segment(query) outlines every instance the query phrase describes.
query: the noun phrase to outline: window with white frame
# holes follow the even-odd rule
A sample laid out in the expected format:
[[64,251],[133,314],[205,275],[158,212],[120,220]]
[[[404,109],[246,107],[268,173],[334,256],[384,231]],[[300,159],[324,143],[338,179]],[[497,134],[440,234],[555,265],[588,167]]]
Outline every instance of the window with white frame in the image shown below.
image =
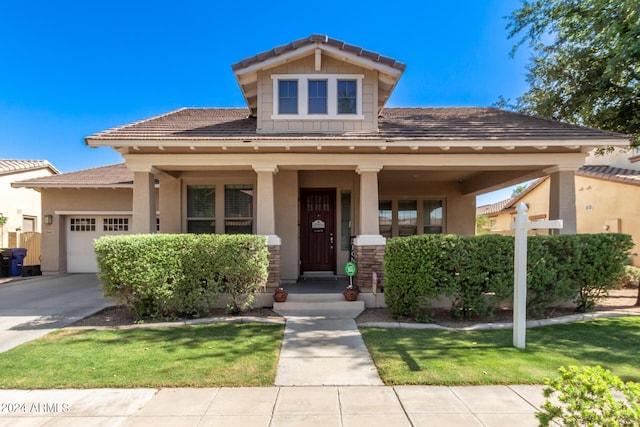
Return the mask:
[[365,75],[358,74],[274,74],[271,77],[273,81],[273,110],[272,119],[305,120],[331,119],[350,120],[364,120],[362,109],[362,83]]

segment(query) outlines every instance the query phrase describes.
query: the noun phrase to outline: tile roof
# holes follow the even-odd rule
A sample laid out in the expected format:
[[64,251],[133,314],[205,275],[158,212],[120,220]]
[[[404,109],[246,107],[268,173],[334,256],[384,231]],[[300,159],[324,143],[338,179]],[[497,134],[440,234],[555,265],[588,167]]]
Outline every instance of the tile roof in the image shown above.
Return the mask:
[[256,119],[249,116],[249,110],[245,108],[184,108],[158,116],[98,133],[86,138],[87,143],[91,140],[170,140],[174,141],[205,140],[356,140],[429,140],[438,141],[461,140],[477,141],[490,140],[592,140],[613,139],[627,145],[629,138],[622,134],[583,127],[492,108],[384,108],[379,119],[379,131],[346,132],[340,133],[258,133],[256,129]]
[[30,188],[53,187],[129,187],[133,185],[134,174],[126,167],[124,163],[93,168],[62,174],[36,178],[13,183],[13,186]]
[[287,44],[276,47],[272,49],[242,60],[232,65],[232,70],[236,71],[295,50],[301,47],[318,43],[325,44],[335,48],[391,67],[404,72],[406,65],[395,60],[395,59],[381,55],[375,52],[367,50],[321,34],[313,34],[305,38],[299,39]]
[[623,169],[606,165],[583,165],[576,173],[577,175],[587,177],[600,179],[634,185],[640,185],[640,170]]
[[10,174],[20,172],[24,172],[33,170],[44,169],[49,168],[54,174],[58,174],[59,172],[56,168],[51,165],[48,161],[44,160],[20,160],[0,159],[0,175]]

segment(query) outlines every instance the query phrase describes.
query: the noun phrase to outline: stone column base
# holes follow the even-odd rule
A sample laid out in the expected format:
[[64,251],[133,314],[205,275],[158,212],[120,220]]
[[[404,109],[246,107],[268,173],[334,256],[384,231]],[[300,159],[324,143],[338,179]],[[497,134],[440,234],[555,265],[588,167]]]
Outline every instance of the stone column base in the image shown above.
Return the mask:
[[383,271],[383,259],[386,246],[384,245],[354,245],[354,256],[357,269],[355,280],[355,284],[363,290],[366,291],[371,289],[372,285],[372,278],[374,271],[376,274],[379,282],[382,277]]
[[277,289],[280,285],[280,245],[268,245],[269,253],[269,263],[268,270],[267,289]]

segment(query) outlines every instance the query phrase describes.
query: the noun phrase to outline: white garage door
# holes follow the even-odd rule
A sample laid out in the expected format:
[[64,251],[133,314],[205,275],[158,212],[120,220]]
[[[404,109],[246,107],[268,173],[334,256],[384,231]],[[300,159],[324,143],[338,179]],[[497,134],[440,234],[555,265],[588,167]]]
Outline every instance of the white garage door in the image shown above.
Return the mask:
[[123,234],[128,234],[131,220],[131,216],[68,216],[66,222],[67,244],[67,272],[72,273],[93,273],[97,272],[97,265],[95,253],[93,247],[94,240],[104,235]]

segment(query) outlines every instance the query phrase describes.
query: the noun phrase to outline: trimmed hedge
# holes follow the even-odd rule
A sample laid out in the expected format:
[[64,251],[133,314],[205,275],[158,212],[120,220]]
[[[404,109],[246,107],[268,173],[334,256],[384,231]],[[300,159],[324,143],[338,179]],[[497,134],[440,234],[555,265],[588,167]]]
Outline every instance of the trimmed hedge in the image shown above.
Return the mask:
[[[461,318],[471,313],[483,316],[490,316],[501,301],[513,296],[513,270],[514,240],[512,236],[490,235],[468,237],[449,235],[423,235],[388,239],[384,260],[385,300],[396,316],[418,316],[420,311],[429,301],[445,296],[451,298],[453,313]],[[597,301],[620,283],[628,253],[633,246],[631,236],[620,234],[533,236],[528,238],[528,312],[532,315],[538,315],[551,305],[573,299],[581,311],[593,309]]]
[[151,234],[147,235],[107,236],[97,239],[94,246],[98,262],[98,273],[105,295],[115,297],[118,302],[127,306],[136,317],[173,318],[188,316],[206,316],[215,305],[222,294],[230,294],[229,312],[236,313],[251,306],[255,292],[266,284],[269,255],[265,237],[250,235]]

